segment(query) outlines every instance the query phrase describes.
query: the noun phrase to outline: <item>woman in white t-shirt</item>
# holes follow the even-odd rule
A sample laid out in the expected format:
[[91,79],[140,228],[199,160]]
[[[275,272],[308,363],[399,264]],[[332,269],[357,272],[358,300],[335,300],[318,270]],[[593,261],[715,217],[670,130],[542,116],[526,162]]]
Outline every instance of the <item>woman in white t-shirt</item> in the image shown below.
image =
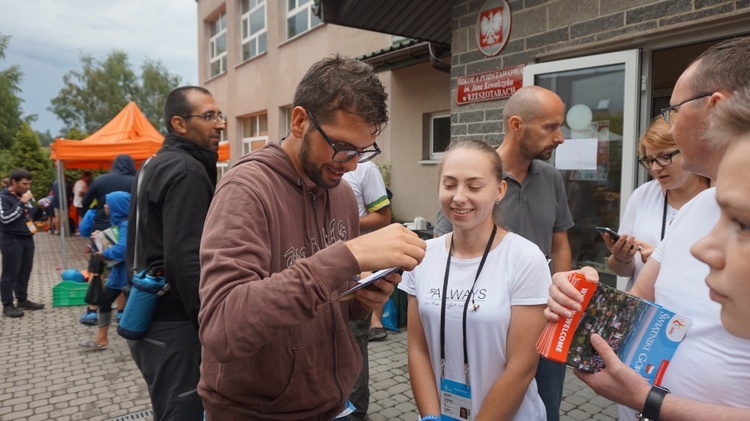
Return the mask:
[[630,290],[641,269],[655,248],[664,237],[680,208],[699,193],[709,187],[709,179],[685,171],[682,167],[682,156],[669,132],[669,124],[660,116],[653,120],[651,125],[640,139],[639,146],[639,162],[655,179],[637,188],[628,201],[618,232],[622,237],[616,242],[606,233],[602,235],[611,254],[608,260],[608,266],[620,276],[630,277],[626,290]]
[[500,157],[492,147],[483,141],[463,139],[451,144],[440,166],[439,198],[442,212],[453,222],[454,232],[427,241],[426,257],[413,271],[405,273],[399,287],[409,294],[408,319],[408,348],[410,381],[421,420],[545,420],[547,415],[538,393],[534,376],[538,360],[535,344],[545,324],[543,313],[550,282],[549,268],[542,252],[532,243],[495,225],[492,214],[495,203],[503,198],[506,190]]

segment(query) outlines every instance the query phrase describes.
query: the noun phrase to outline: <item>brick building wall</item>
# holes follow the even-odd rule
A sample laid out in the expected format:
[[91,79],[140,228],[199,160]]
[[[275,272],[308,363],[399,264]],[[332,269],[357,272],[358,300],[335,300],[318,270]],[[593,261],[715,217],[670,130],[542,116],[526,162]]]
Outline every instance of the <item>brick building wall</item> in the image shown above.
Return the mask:
[[456,79],[459,77],[517,65],[533,63],[547,59],[576,57],[589,54],[636,48],[645,40],[721,26],[723,22],[745,20],[750,28],[750,0],[661,0],[508,0],[512,13],[512,27],[509,40],[503,51],[495,57],[486,57],[478,50],[475,32],[477,14],[486,0],[454,0],[452,12],[452,58],[451,87],[452,109],[452,138],[470,137],[482,139],[497,146],[503,138],[502,109],[503,101],[490,101],[456,106]]

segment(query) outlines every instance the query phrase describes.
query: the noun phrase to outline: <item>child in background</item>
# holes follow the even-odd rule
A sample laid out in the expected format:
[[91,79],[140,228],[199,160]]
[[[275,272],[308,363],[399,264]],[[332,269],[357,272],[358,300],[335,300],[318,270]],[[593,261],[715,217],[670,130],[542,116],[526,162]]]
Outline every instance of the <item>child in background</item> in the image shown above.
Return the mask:
[[[104,290],[105,299],[103,304],[98,307],[98,317],[97,324],[99,328],[96,337],[92,340],[82,341],[78,345],[86,351],[106,349],[108,342],[108,328],[111,322],[111,304],[120,296],[122,289],[127,283],[126,267],[124,262],[126,253],[128,216],[130,205],[130,193],[117,191],[106,195],[105,211],[109,214],[111,223],[118,228],[119,232],[117,243],[105,250],[95,252],[104,261],[117,262],[110,267],[109,275]],[[92,236],[98,233],[94,232]]]

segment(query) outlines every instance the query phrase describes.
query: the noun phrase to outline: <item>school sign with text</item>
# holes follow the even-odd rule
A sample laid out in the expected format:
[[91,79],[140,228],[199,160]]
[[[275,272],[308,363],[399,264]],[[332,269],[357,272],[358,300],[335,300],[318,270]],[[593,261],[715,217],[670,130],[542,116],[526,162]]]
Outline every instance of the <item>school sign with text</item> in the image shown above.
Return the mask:
[[457,78],[457,96],[456,101],[457,105],[463,105],[476,102],[495,100],[507,99],[523,86],[523,69],[526,65],[521,65],[472,75],[462,76]]

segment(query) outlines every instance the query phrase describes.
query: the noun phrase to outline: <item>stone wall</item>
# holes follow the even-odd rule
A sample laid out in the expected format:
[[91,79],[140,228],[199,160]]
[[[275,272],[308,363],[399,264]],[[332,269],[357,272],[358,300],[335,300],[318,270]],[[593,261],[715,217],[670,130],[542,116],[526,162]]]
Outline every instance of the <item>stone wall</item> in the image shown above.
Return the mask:
[[592,53],[637,48],[639,40],[700,30],[721,25],[723,20],[745,19],[750,28],[750,0],[729,1],[725,0],[514,0],[508,2],[512,12],[512,27],[509,40],[503,51],[495,57],[485,57],[477,48],[475,30],[477,14],[486,0],[453,0],[451,97],[452,107],[452,138],[466,137],[481,138],[497,146],[503,137],[502,117],[502,101],[490,101],[456,106],[456,77],[540,61],[540,57],[557,54],[562,57],[575,57]]

